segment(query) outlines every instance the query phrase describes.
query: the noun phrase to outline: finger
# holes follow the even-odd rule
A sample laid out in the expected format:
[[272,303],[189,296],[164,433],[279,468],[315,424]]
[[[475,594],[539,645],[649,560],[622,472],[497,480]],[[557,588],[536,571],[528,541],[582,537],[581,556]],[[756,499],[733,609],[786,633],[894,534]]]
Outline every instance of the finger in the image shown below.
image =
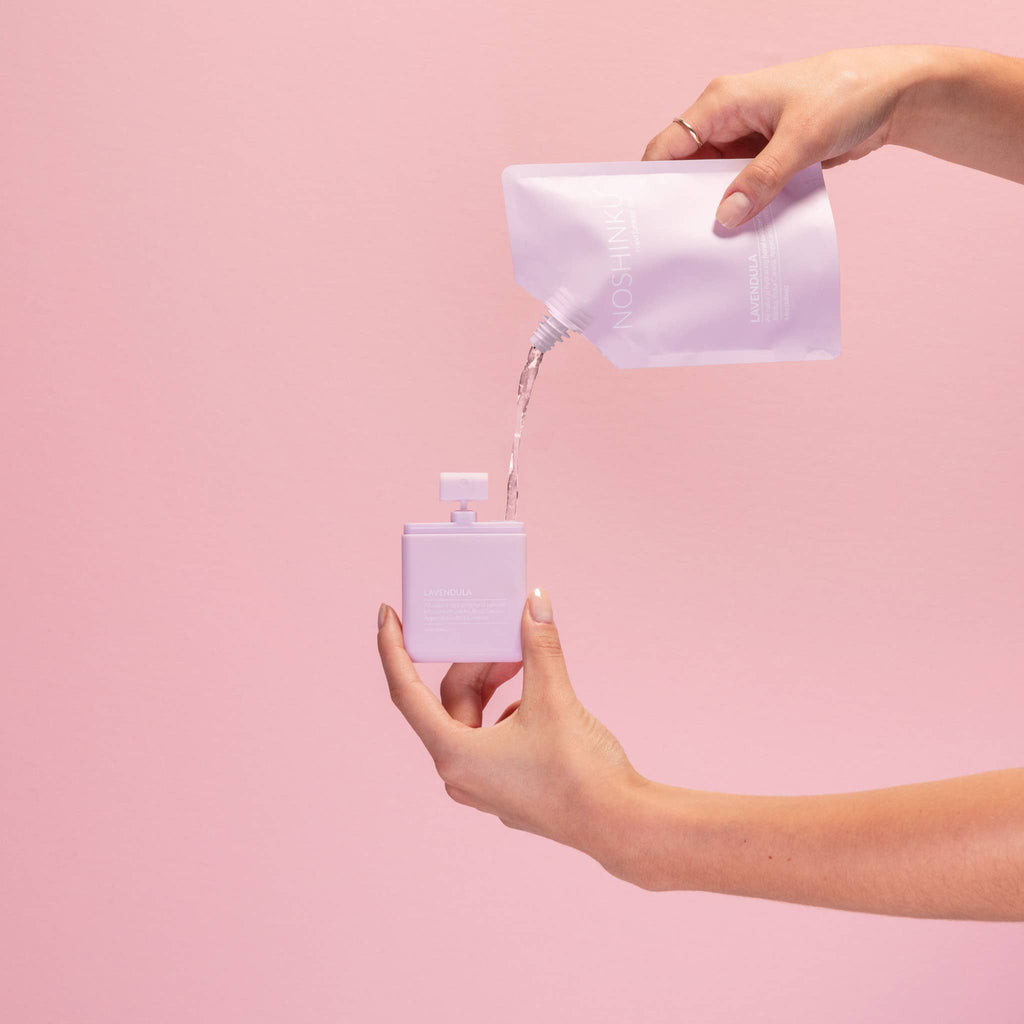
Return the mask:
[[839,166],[847,162],[859,159],[875,151],[879,145],[877,139],[870,137],[847,151],[830,156],[826,153],[821,155],[829,157],[822,160],[822,167],[827,169]]
[[[716,148],[721,158],[726,159],[751,159],[761,152],[767,143],[767,139],[759,133],[751,133],[729,142],[723,142]],[[699,153],[702,158],[704,150],[712,148],[711,146],[705,146]]]
[[531,592],[524,608],[521,625],[521,637],[524,669],[522,706],[524,710],[547,701],[574,697],[567,671],[557,628],[554,624],[551,603],[547,592],[537,588]]
[[468,726],[476,728],[482,724],[482,712],[498,687],[516,674],[523,663],[471,663],[453,664],[441,682],[440,691],[442,705],[450,716]]
[[853,159],[852,155],[848,152],[839,156],[822,161],[822,169],[829,169],[840,166]]
[[378,632],[378,648],[392,699],[432,755],[436,759],[446,739],[450,737],[454,729],[454,724],[436,697],[422,682],[404,646],[401,624],[395,611],[385,604],[382,608],[384,617]]
[[[685,159],[694,156],[701,148],[685,127],[674,121],[649,141],[642,158],[643,161]],[[698,132],[698,137],[705,142],[705,136]],[[685,118],[690,124],[689,119]]]
[[703,150],[710,145],[717,147],[760,130],[760,117],[752,113],[745,103],[739,86],[730,78],[723,77],[714,79],[695,102],[681,116],[695,131],[701,143],[700,147],[687,129],[674,120],[649,142],[644,154],[643,160],[660,160],[687,159],[699,153],[703,156]]
[[521,700],[516,700],[506,708],[496,720],[494,724],[496,725],[512,715],[519,707],[521,703]]
[[762,211],[777,195],[794,174],[813,163],[823,154],[816,152],[815,140],[803,133],[789,129],[783,121],[776,132],[761,151],[737,176],[727,189],[716,213],[716,218],[722,226],[730,229],[738,227]]

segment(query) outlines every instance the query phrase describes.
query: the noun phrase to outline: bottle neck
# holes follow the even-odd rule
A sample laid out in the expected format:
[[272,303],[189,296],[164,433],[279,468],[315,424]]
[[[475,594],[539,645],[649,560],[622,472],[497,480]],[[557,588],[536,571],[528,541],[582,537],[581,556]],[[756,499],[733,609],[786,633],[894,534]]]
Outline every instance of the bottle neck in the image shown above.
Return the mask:
[[531,345],[544,354],[560,341],[567,339],[570,328],[554,314],[549,311],[547,316],[539,324],[530,339]]

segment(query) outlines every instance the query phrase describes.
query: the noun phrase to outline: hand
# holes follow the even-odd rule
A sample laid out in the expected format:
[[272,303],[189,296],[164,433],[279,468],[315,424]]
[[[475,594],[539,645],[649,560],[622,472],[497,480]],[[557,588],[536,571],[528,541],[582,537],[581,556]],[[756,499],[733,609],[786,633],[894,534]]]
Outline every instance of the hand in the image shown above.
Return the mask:
[[579,702],[570,684],[547,595],[535,590],[522,615],[523,693],[490,728],[481,728],[482,711],[497,688],[517,673],[520,664],[454,664],[442,682],[440,702],[420,679],[405,649],[398,615],[386,605],[380,606],[378,646],[393,700],[425,744],[451,798],[499,817],[506,825],[547,837],[588,853],[613,874],[649,890],[702,890],[878,913],[991,920],[1024,920],[1024,769],[863,792],[809,796],[749,796],[684,789],[647,781],[633,769],[616,739]]
[[888,46],[836,51],[747,74],[715,78],[682,116],[694,129],[704,144],[700,149],[688,131],[674,121],[647,144],[644,160],[754,157],[726,190],[715,217],[727,228],[736,227],[760,213],[797,171],[819,161],[828,168],[865,156],[888,142],[899,100],[924,60],[923,47]]
[[582,706],[571,686],[547,594],[538,589],[531,594],[522,614],[523,684],[522,699],[511,704],[492,727],[481,728],[482,711],[498,687],[517,673],[521,664],[454,664],[442,681],[440,702],[421,680],[404,647],[401,623],[393,609],[383,605],[377,644],[393,700],[430,752],[448,793],[454,801],[497,816],[507,826],[541,835],[586,852],[622,878],[628,871],[614,823],[628,808],[634,792],[646,782],[634,771],[616,738]]

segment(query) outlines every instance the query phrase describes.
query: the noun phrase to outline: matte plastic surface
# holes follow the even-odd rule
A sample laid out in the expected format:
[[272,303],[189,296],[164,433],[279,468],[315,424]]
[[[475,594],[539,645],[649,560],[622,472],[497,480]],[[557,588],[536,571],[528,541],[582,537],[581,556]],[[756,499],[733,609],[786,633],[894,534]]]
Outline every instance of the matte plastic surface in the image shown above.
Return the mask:
[[441,501],[486,501],[488,496],[488,473],[473,472],[475,473],[443,472],[440,475],[440,483],[439,492]]
[[520,620],[526,595],[526,537],[520,523],[518,532],[495,532],[479,529],[473,524],[438,524],[449,529],[431,533],[407,532],[402,541],[403,615],[405,646],[414,662],[512,662],[521,660]]
[[720,198],[746,160],[694,160],[510,166],[502,174],[516,281],[547,306],[563,323],[585,334],[615,365],[623,368],[822,359],[837,357],[840,349],[838,260],[834,224],[819,164],[797,173],[773,202],[748,224],[729,232],[712,218]]

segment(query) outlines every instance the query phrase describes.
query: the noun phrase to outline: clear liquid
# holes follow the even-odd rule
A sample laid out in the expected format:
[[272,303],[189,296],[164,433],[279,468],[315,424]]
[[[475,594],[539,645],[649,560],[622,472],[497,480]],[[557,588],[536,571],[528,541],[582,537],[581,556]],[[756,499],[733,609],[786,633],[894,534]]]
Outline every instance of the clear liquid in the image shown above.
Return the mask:
[[526,413],[534,385],[544,353],[532,346],[529,351],[527,360],[519,380],[516,403],[516,420],[509,466],[506,503],[505,520],[516,520],[519,491],[518,485],[519,451]]

